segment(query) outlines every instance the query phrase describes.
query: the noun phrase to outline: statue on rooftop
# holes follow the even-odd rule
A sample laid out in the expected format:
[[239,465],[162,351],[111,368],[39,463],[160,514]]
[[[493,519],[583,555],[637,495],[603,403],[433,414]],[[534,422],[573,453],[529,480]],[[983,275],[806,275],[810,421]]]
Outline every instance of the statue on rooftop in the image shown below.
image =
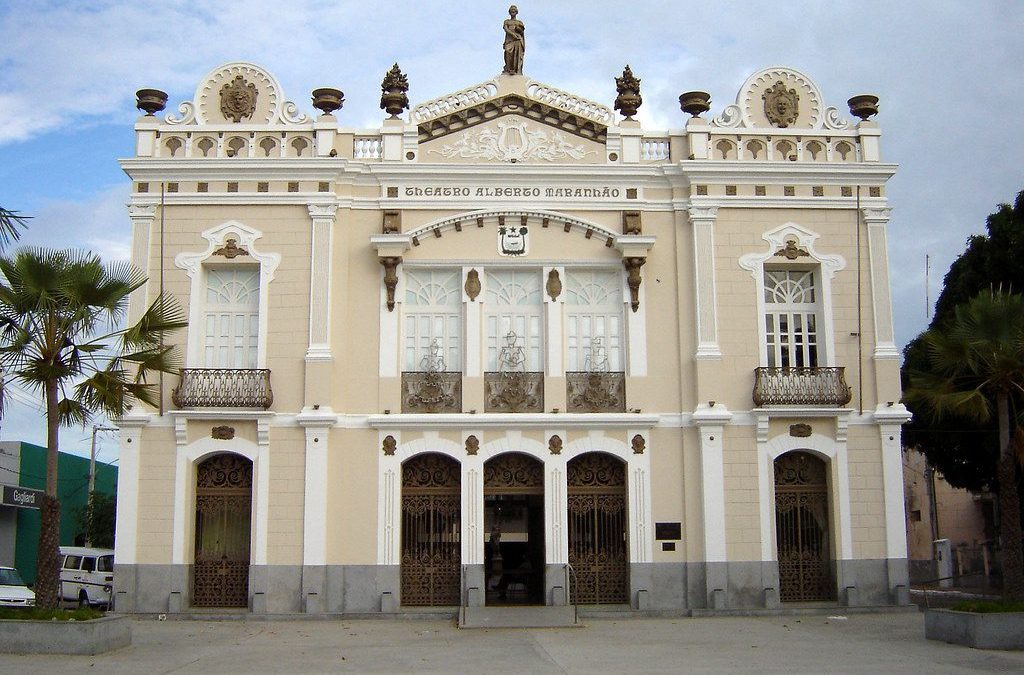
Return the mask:
[[525,27],[522,21],[517,19],[518,9],[514,4],[509,7],[509,18],[503,22],[505,37],[503,46],[504,50],[504,66],[503,73],[511,75],[522,75],[525,50]]

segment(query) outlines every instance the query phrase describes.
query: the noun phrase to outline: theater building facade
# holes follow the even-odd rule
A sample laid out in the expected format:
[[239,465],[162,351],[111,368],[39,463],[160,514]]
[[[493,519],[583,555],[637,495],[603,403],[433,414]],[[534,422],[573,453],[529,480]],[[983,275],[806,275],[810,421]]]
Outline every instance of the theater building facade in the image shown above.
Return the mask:
[[407,80],[396,66],[384,78],[379,129],[349,128],[336,89],[314,91],[315,114],[291,103],[271,73],[249,62],[216,67],[198,85],[194,98],[165,115],[161,91],[141,90],[137,125],[135,156],[121,161],[132,182],[133,261],[150,279],[130,300],[133,319],[163,290],[182,306],[190,325],[171,337],[183,358],[181,374],[164,378],[161,409],[138,405],[123,418],[117,519],[116,604],[122,612],[188,612],[201,607],[248,607],[251,612],[349,614],[510,604],[604,606],[663,612],[778,607],[801,600],[884,606],[908,601],[900,444],[902,407],[890,300],[885,185],[897,167],[881,161],[876,98],[851,99],[852,120],[828,104],[811,78],[789,67],[766,68],[741,83],[735,102],[712,112],[707,94],[686,92],[677,128],[651,132],[634,120],[641,84],[630,71],[608,82],[616,110],[522,75],[522,53],[506,49],[506,71],[486,82],[409,107]]

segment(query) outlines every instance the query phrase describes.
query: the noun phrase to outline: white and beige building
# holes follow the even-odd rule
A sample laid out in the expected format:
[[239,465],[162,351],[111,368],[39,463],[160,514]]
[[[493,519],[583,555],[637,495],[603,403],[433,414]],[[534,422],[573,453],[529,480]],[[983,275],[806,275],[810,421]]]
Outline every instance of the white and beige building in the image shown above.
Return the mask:
[[[313,97],[323,113],[301,112],[266,69],[235,62],[213,69],[174,113],[137,120],[135,156],[121,161],[132,183],[133,262],[148,272],[149,284],[131,299],[133,318],[163,290],[183,306],[190,326],[172,337],[184,359],[181,375],[163,381],[162,410],[137,405],[120,423],[122,429],[116,549],[117,608],[137,612],[184,612],[193,607],[248,606],[253,612],[372,613],[422,606],[607,604],[657,612],[772,607],[803,599],[878,606],[906,602],[908,572],[899,428],[909,417],[900,400],[886,237],[889,215],[885,186],[897,167],[882,161],[872,102],[850,103],[858,122],[831,108],[812,79],[788,67],[766,68],[742,82],[735,103],[707,113],[707,97],[691,92],[678,128],[654,132],[600,104],[513,72],[421,104],[373,129],[348,128],[330,90]],[[405,85],[391,73],[388,105],[401,111]],[[616,107],[631,113],[631,79],[623,77]],[[139,103],[159,113],[161,96],[143,92]]]

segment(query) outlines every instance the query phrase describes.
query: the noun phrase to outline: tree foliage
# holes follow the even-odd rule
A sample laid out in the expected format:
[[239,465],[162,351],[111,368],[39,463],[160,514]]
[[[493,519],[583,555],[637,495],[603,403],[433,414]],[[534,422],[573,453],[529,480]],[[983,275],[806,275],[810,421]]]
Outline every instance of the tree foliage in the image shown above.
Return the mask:
[[[986,233],[972,236],[968,239],[966,249],[953,263],[945,276],[943,289],[936,303],[935,312],[929,328],[938,329],[955,320],[956,308],[984,291],[1000,290],[1020,293],[1024,289],[1024,227],[1024,190],[1017,195],[1014,205],[1003,204],[987,218]],[[939,419],[924,413],[919,404],[908,401],[908,407],[915,413],[913,421],[904,428],[904,441],[909,446],[918,448],[951,485],[978,491],[996,488],[999,445],[995,418],[981,420],[956,411],[948,411]],[[903,384],[905,389],[910,385],[908,375],[912,371],[922,371],[928,368],[928,353],[922,337],[918,336],[904,349]],[[1011,398],[1016,410],[1023,410],[1024,397],[1018,395]]]
[[95,492],[90,495],[89,501],[76,511],[76,523],[78,532],[95,547],[102,548],[113,548],[114,544],[116,517],[116,501],[113,496],[102,493]]
[[9,257],[0,257],[0,364],[8,379],[40,394],[45,404],[47,427],[47,456],[46,489],[42,502],[37,581],[37,604],[43,608],[57,606],[59,519],[57,492],[58,427],[87,424],[96,412],[115,418],[124,414],[133,399],[155,405],[154,373],[175,371],[178,365],[173,348],[164,346],[164,334],[186,325],[181,311],[159,296],[136,324],[121,329],[131,293],[144,285],[146,277],[126,262],[105,265],[91,253],[45,249],[21,249]]

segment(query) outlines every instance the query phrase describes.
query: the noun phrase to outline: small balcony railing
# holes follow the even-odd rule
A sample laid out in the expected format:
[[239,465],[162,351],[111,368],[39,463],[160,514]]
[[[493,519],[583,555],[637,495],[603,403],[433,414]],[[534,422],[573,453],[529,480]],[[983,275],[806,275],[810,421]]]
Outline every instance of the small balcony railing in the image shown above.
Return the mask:
[[567,411],[573,413],[601,413],[626,412],[625,377],[623,372],[571,372],[566,372],[567,386]]
[[504,372],[484,372],[485,392],[485,412],[515,413],[544,411],[544,372],[535,372],[508,371]]
[[437,372],[402,372],[402,413],[457,413],[462,411],[462,372]]
[[755,369],[755,380],[753,390],[753,401],[756,406],[779,405],[832,405],[841,406],[851,402],[851,388],[845,383],[844,367],[760,367]]
[[178,386],[172,391],[172,400],[178,409],[187,408],[213,407],[220,408],[269,408],[273,401],[269,369],[204,369],[182,369]]

